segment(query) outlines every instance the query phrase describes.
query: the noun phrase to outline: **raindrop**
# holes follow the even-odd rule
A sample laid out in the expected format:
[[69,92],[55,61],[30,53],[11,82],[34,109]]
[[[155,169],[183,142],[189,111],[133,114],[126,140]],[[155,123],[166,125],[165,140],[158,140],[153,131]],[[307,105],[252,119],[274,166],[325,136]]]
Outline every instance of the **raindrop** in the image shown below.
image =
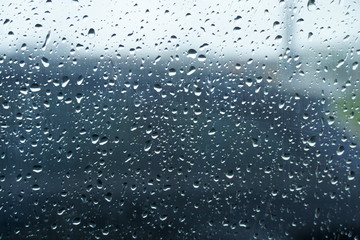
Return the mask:
[[100,145],[104,145],[108,142],[108,138],[105,136],[101,138],[99,143]]
[[339,146],[337,150],[336,149],[336,154],[339,156],[343,155],[343,154],[345,150],[346,149],[342,146]]
[[34,165],[33,167],[33,171],[36,173],[38,173],[42,172],[42,166],[40,165]]
[[33,83],[32,85],[31,83],[30,90],[32,92],[39,92],[41,89],[39,85],[35,83]]
[[36,184],[35,183],[32,187],[32,190],[35,191],[39,191],[40,190],[40,186]]
[[195,74],[196,68],[193,66],[192,65],[189,69],[189,71],[187,73],[188,76],[192,75],[194,72]]
[[352,65],[352,70],[356,70],[358,67],[358,62],[354,62]]
[[315,4],[315,0],[308,0],[307,5],[308,10],[315,10],[316,6]]
[[88,36],[91,38],[94,38],[95,36],[95,30],[92,28],[90,28],[88,32]]
[[91,137],[91,140],[92,144],[96,144],[99,140],[99,135],[95,134],[94,133]]
[[202,54],[201,53],[198,57],[198,59],[200,62],[204,62],[206,60],[206,56]]
[[157,92],[161,92],[162,90],[162,86],[159,84],[155,84],[154,86],[154,90]]
[[74,218],[72,222],[73,225],[79,225],[81,223],[81,219],[79,218]]
[[112,200],[112,193],[109,192],[105,194],[105,200],[109,202],[113,201]]
[[226,174],[225,174],[228,179],[232,179],[234,176],[234,171],[232,170],[228,170],[230,171],[226,172]]
[[42,56],[41,61],[44,67],[48,67],[49,66],[49,62],[47,58],[43,57]]
[[201,94],[201,89],[198,87],[197,87],[194,92],[195,96],[200,96]]
[[196,58],[197,52],[197,51],[193,49],[189,49],[191,50],[188,50],[187,55],[187,57],[194,58],[192,59]]
[[211,135],[215,135],[216,131],[215,128],[213,128],[208,131],[208,135],[213,136]]
[[176,74],[176,70],[174,68],[170,68],[169,70],[169,74],[168,72],[169,76],[175,76]]
[[292,156],[288,153],[283,153],[281,157],[282,157],[282,159],[286,161],[290,160],[290,156]]
[[146,151],[146,152],[150,150],[152,146],[152,142],[153,141],[150,140],[146,141],[144,147],[144,151]]
[[348,180],[350,180],[350,181],[355,179],[355,172],[353,171],[349,171],[348,176]]

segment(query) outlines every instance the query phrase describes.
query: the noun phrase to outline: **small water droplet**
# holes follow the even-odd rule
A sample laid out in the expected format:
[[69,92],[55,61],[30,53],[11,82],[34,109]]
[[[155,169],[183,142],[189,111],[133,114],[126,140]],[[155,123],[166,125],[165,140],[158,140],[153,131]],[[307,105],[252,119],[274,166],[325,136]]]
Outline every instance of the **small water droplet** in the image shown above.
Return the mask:
[[329,116],[327,119],[329,125],[330,125],[334,124],[335,120],[336,119],[332,116]]
[[258,139],[254,138],[252,138],[252,143],[253,147],[258,147],[259,145]]
[[81,223],[81,219],[79,218],[74,218],[72,222],[73,225],[79,225]]
[[232,179],[234,177],[234,173],[233,170],[228,170],[230,171],[226,172],[226,174],[225,174],[228,179]]
[[99,140],[99,135],[95,134],[94,133],[91,137],[91,140],[92,144],[96,144]]
[[335,177],[331,179],[331,184],[336,185],[338,183],[338,179],[339,178]]
[[197,52],[197,51],[193,49],[189,49],[187,53],[187,57],[194,58],[192,59],[196,58]]
[[208,131],[208,135],[213,136],[211,135],[215,135],[216,131],[215,128],[213,128]]
[[36,173],[38,173],[42,172],[42,166],[40,165],[34,165],[33,167],[33,171]]
[[358,62],[354,62],[352,65],[352,70],[356,70],[358,67]]
[[282,157],[282,159],[286,161],[290,160],[290,156],[292,156],[288,153],[283,153],[281,157]]
[[193,186],[195,188],[199,188],[200,186],[200,181],[194,181]]
[[155,84],[154,86],[154,90],[157,92],[161,92],[162,90],[162,86],[159,84]]
[[105,199],[106,201],[111,202],[112,200],[112,193],[108,192],[109,193],[105,194]]
[[108,138],[105,136],[101,138],[99,143],[100,145],[104,145],[108,142]]
[[340,156],[344,153],[345,149],[343,146],[339,146],[337,150],[336,151],[337,155]]
[[94,38],[95,36],[95,30],[92,28],[90,28],[88,32],[88,36],[91,38]]
[[175,76],[176,74],[176,69],[172,68],[170,69],[169,70],[169,74],[168,72],[169,76]]
[[36,184],[35,183],[32,187],[32,190],[35,191],[39,191],[40,190],[40,186]]
[[32,85],[31,83],[30,90],[32,92],[39,92],[41,89],[39,85],[35,83],[33,83]]
[[275,38],[276,43],[277,42],[281,42],[282,40],[282,36],[281,35],[277,35]]
[[47,58],[43,57],[42,56],[41,61],[44,67],[48,67],[49,65],[49,60]]
[[190,66],[189,71],[187,73],[188,76],[193,75],[191,74],[195,73],[196,69],[194,66]]
[[146,151],[146,152],[150,150],[152,145],[152,141],[151,140],[147,140],[149,141],[146,141],[144,147],[144,151]]
[[244,228],[248,228],[249,226],[249,222],[246,220],[240,220],[239,222],[239,226]]
[[342,58],[340,61],[339,59],[337,66],[336,64],[336,68],[340,68],[345,62],[344,58],[343,60]]
[[354,171],[349,171],[348,176],[348,180],[350,180],[350,181],[355,179],[355,175]]
[[197,87],[194,92],[195,96],[200,96],[201,94],[201,88]]
[[310,10],[311,11],[316,9],[315,0],[308,0],[307,5],[308,10]]
[[198,57],[198,61],[203,62],[206,60],[206,56],[202,54],[201,53]]

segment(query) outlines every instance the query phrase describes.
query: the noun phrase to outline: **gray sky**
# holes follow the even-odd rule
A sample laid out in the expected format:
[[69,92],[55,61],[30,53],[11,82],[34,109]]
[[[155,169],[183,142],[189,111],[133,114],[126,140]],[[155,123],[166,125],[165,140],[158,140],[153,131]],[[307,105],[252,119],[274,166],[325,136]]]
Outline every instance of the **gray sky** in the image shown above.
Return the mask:
[[[77,49],[75,54],[84,55],[114,54],[115,50],[125,53],[130,49],[138,47],[137,54],[142,54],[156,55],[160,52],[175,52],[179,50],[191,48],[198,49],[201,44],[208,43],[210,53],[228,56],[260,57],[269,56],[277,56],[282,52],[285,45],[285,31],[294,32],[291,47],[295,49],[324,48],[328,46],[339,49],[349,45],[360,47],[358,39],[360,11],[359,4],[354,1],[341,0],[327,1],[316,1],[316,6],[307,7],[307,1],[294,1],[290,4],[293,9],[286,9],[285,4],[275,0],[233,1],[220,0],[210,1],[206,0],[192,1],[152,1],[96,0],[90,1],[52,0],[51,4],[45,1],[5,0],[0,5],[1,13],[0,17],[1,23],[0,33],[2,37],[0,48],[1,52],[9,54],[20,48],[23,43],[27,44],[29,48],[36,47],[40,49],[44,43],[46,36],[50,31],[50,37],[46,51],[52,50],[56,53],[66,55],[71,48]],[[95,35],[88,34],[91,28],[95,30]],[[85,46],[76,48],[78,44]],[[9,22],[3,24],[7,18]],[[34,26],[41,23],[41,27]],[[7,35],[11,31],[14,35]],[[125,48],[118,48],[121,44]],[[90,49],[86,52],[85,47]]]

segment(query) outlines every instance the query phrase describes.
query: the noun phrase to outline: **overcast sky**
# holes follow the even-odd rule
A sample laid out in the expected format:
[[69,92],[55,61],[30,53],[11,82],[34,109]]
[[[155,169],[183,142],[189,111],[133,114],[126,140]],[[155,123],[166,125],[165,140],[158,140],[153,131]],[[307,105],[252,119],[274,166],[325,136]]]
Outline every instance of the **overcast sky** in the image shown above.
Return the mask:
[[[207,43],[211,53],[227,56],[235,55],[254,56],[275,56],[282,52],[285,46],[289,46],[293,49],[323,48],[328,46],[340,49],[345,46],[359,47],[360,1],[352,0],[316,1],[316,6],[307,6],[307,1],[294,1],[286,4],[277,0],[231,1],[224,0],[174,1],[150,1],[98,0],[89,1],[53,0],[50,4],[44,0],[34,1],[16,0],[18,1],[3,0],[0,4],[1,13],[0,18],[1,25],[0,32],[1,36],[0,49],[2,53],[10,54],[21,48],[25,42],[30,50],[35,47],[41,49],[45,42],[46,36],[50,33],[47,45],[42,51],[52,51],[61,54],[69,54],[71,48],[77,49],[75,54],[84,55],[114,54],[116,51],[126,53],[132,48],[138,48],[137,52],[156,55],[160,52],[192,48],[198,49],[200,45]],[[287,33],[292,33],[293,37],[290,45],[286,44],[289,39]],[[90,30],[94,28],[94,35]]]

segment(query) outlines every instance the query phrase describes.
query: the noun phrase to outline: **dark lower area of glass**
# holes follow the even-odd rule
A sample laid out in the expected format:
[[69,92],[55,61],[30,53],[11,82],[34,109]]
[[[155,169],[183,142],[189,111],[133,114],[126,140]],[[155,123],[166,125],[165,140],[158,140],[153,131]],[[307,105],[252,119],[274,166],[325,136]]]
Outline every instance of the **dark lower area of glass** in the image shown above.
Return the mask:
[[[209,70],[199,71],[192,75],[180,74],[170,78],[162,67],[156,68],[148,66],[99,63],[83,61],[78,67],[66,67],[60,70],[53,67],[30,71],[2,66],[1,94],[11,107],[2,110],[1,147],[1,175],[0,236],[5,239],[241,239],[353,239],[360,234],[359,186],[357,176],[359,172],[358,147],[351,147],[349,141],[341,140],[348,133],[340,126],[329,124],[326,106],[327,99],[295,94],[279,86],[256,81],[253,73],[234,74],[228,73],[220,75]],[[93,72],[94,65],[102,66]]]

